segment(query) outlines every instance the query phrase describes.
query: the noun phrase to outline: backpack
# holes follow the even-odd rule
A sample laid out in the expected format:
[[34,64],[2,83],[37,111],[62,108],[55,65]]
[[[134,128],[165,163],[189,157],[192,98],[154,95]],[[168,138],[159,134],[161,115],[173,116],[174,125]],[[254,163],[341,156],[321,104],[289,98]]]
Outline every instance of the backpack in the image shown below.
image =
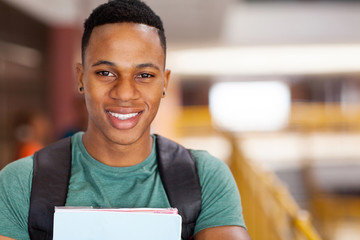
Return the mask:
[[[29,235],[32,240],[51,240],[53,236],[53,219],[55,206],[64,206],[66,201],[69,182],[71,174],[71,138],[69,137],[48,146],[34,154],[34,164],[28,223]],[[170,140],[156,134],[156,145],[159,173],[171,207],[177,208],[182,218],[182,238],[185,240],[192,239],[196,221],[201,209],[201,188],[195,162],[190,152],[182,146]]]

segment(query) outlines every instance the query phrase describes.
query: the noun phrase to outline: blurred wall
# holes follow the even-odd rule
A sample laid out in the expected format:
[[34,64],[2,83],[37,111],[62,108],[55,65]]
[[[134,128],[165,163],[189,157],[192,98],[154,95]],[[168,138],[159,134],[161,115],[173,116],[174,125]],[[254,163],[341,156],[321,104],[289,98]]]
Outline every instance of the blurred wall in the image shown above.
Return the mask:
[[21,115],[39,111],[45,113],[51,120],[51,129],[48,133],[48,138],[51,142],[58,138],[71,134],[75,131],[84,129],[84,108],[83,99],[78,95],[74,72],[75,68],[75,61],[79,61],[80,57],[75,57],[79,54],[81,33],[77,25],[50,25],[20,10],[0,1],[0,129],[0,150],[2,154],[0,161],[0,169],[14,159],[16,146],[16,127],[17,118]]
[[14,136],[12,131],[13,123],[18,113],[36,108],[43,110],[47,110],[50,106],[47,100],[47,70],[48,66],[47,62],[48,37],[49,27],[43,23],[0,1],[0,149],[2,156],[0,159],[0,168],[12,158]]

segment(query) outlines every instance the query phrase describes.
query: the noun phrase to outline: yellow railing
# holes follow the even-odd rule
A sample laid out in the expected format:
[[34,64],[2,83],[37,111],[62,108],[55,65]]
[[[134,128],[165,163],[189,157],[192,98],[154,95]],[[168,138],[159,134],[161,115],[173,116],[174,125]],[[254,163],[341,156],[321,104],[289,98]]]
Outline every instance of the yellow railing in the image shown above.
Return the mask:
[[321,238],[313,226],[308,212],[301,210],[286,188],[277,178],[272,172],[263,171],[253,163],[244,158],[237,140],[233,137],[228,137],[232,144],[232,154],[230,166],[241,193],[244,216],[250,236],[254,240],[320,240]]
[[328,130],[333,131],[337,130],[358,131],[360,130],[360,105],[356,103],[348,103],[344,104],[338,103],[318,103],[314,102],[312,103],[292,103],[291,108],[291,112],[289,118],[289,127],[304,131],[311,131]]
[[199,135],[208,135],[215,132],[212,122],[210,111],[208,106],[188,106],[182,108],[180,116],[175,124],[176,132],[177,136],[182,137],[180,136]]
[[[360,104],[323,103],[315,103],[292,103],[289,118],[288,125],[284,130],[288,129],[308,132],[311,131],[335,131],[339,130],[344,131],[360,131]],[[182,108],[179,118],[175,124],[178,135],[186,135],[206,132],[213,131],[213,126],[210,112],[208,106],[188,106]]]

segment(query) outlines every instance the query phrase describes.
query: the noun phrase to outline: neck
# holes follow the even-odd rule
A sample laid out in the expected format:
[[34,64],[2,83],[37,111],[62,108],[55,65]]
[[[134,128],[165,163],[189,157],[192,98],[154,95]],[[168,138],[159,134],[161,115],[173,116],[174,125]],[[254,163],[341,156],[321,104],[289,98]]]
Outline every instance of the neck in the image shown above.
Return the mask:
[[124,145],[116,143],[107,138],[92,137],[88,132],[85,132],[83,136],[83,143],[86,149],[91,156],[98,161],[104,164],[115,167],[127,167],[136,165],[140,163],[146,159],[150,154],[152,150],[153,140],[149,133],[142,137],[134,143]]

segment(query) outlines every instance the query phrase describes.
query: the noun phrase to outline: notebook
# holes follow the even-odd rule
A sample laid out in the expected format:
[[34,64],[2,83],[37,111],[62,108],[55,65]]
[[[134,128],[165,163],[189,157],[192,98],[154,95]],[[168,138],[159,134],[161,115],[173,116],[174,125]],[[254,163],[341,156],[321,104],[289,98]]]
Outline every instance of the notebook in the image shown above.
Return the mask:
[[54,231],[53,240],[97,240],[101,239],[110,240],[117,240],[121,239],[132,240],[156,240],[181,240],[181,216],[177,214],[177,209],[159,208],[119,208],[115,209],[103,208],[104,209],[88,208],[56,207],[54,217]]

